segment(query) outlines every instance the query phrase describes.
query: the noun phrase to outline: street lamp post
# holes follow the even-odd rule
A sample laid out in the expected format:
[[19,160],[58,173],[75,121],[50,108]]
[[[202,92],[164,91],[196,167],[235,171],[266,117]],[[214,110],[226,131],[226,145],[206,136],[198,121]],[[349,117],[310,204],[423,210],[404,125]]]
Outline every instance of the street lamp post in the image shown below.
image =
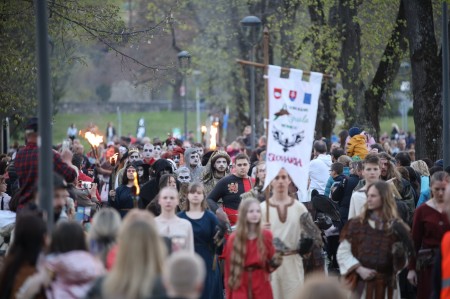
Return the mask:
[[[247,16],[240,21],[241,27],[246,40],[250,47],[250,61],[254,62],[255,58],[254,47],[259,40],[261,36],[262,28],[262,22],[258,17],[254,16]],[[255,148],[255,70],[254,66],[250,66],[250,110],[251,126],[252,130],[251,133],[251,149],[254,150]]]
[[186,84],[187,86],[186,77],[186,73],[187,71],[190,67],[190,61],[191,57],[188,51],[182,51],[177,54],[180,69],[182,72],[182,76],[183,76],[181,89],[180,90],[180,94],[183,98],[183,102],[184,108],[183,106],[184,114],[184,140],[187,140],[188,133],[187,130],[187,91]]
[[196,136],[197,142],[202,142],[201,138],[200,129],[200,96],[199,83],[200,79],[201,71],[197,70],[194,70],[193,72],[196,89]]

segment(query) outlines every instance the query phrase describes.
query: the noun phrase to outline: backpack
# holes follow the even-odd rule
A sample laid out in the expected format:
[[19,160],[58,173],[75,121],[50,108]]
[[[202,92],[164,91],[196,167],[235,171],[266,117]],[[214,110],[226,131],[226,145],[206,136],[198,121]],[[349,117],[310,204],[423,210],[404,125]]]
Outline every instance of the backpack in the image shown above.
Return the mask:
[[348,178],[346,176],[343,180],[336,182],[333,185],[332,184],[330,196],[331,194],[331,199],[336,202],[340,202],[343,199],[345,192],[346,187],[348,182]]

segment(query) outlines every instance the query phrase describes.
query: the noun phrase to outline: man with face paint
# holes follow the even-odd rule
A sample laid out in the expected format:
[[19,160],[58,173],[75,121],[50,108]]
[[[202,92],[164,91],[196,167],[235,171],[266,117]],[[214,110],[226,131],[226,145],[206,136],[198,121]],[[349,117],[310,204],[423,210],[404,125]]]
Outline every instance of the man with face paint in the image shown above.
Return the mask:
[[185,166],[181,166],[176,172],[177,176],[177,179],[181,184],[179,192],[180,207],[184,206],[184,202],[187,200],[188,194],[189,186],[191,182],[191,174],[189,168]]
[[201,182],[202,178],[203,167],[200,162],[200,156],[197,152],[196,148],[189,148],[187,149],[186,149],[184,154],[185,162],[185,166],[190,170],[191,176],[191,182]]
[[145,143],[143,147],[142,154],[143,162],[151,166],[155,161],[154,154],[154,150],[155,152],[154,146],[150,143]]
[[208,194],[212,191],[220,179],[226,176],[229,172],[229,165],[231,160],[229,155],[224,151],[215,151],[211,156],[207,164],[204,168],[203,177],[202,181],[205,189],[205,193]]

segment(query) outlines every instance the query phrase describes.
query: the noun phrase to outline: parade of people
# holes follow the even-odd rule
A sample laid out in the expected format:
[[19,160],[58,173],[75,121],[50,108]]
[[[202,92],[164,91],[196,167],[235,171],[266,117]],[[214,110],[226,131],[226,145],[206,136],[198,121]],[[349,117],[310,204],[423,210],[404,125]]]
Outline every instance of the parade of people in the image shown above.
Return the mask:
[[275,1],[177,0],[29,1],[4,0],[0,7],[0,87],[0,299],[322,299],[450,299],[450,66],[448,1],[417,0],[367,1]]

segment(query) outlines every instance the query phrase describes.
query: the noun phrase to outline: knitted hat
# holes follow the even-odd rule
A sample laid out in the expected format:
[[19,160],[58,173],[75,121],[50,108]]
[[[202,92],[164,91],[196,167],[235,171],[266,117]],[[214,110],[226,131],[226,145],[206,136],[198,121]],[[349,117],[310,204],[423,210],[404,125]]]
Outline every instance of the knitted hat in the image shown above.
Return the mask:
[[357,127],[352,127],[349,131],[349,136],[352,137],[356,135],[361,133],[361,130]]

